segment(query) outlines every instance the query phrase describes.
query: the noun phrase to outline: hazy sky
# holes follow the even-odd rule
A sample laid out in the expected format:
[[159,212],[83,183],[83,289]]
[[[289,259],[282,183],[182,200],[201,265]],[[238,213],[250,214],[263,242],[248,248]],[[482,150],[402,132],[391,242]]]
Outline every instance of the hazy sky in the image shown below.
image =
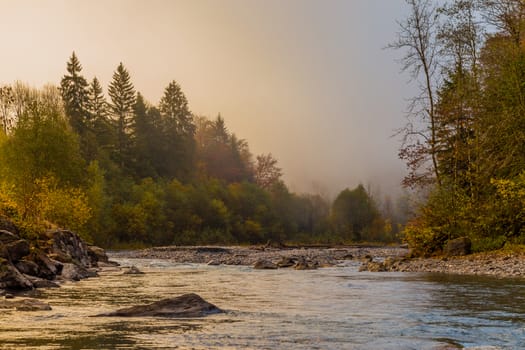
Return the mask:
[[278,160],[285,173],[285,179],[293,191],[302,192],[326,191],[333,195],[346,187],[354,187],[360,182],[381,187],[383,193],[397,187],[404,173],[404,164],[396,158],[400,140],[389,137],[403,124],[406,101],[412,92],[394,59],[401,54],[382,49],[396,37],[396,21],[403,18],[407,9],[403,0],[86,0],[0,0],[0,85],[20,80],[39,87],[47,83],[59,84],[72,51],[76,52],[84,68],[83,73],[89,81],[95,74],[106,88],[118,63],[122,61],[130,72],[135,86],[149,101],[156,104],[168,83],[174,79],[180,84],[194,113],[214,118],[220,111],[230,130],[248,141],[253,154],[272,153]]

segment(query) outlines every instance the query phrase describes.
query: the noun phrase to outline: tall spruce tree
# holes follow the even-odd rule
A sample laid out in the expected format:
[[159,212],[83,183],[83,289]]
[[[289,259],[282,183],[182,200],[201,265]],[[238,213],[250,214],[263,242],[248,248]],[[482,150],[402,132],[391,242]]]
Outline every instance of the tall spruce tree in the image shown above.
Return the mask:
[[88,94],[88,111],[90,115],[90,120],[92,121],[94,134],[95,134],[97,143],[100,149],[98,151],[111,149],[115,142],[115,127],[110,123],[109,116],[109,107],[104,95],[102,87],[98,79],[95,76],[89,86]]
[[91,158],[94,146],[92,142],[92,135],[89,135],[92,126],[90,120],[90,115],[88,111],[88,84],[85,78],[81,75],[82,67],[78,58],[74,51],[67,63],[67,74],[62,77],[60,90],[66,114],[73,129],[80,136],[81,153],[85,159]]
[[120,63],[113,75],[113,79],[109,86],[108,92],[111,99],[110,109],[112,117],[116,124],[117,142],[115,155],[117,163],[123,168],[129,160],[132,143],[132,133],[134,114],[134,107],[136,99],[136,94],[128,72],[122,63]]
[[193,116],[189,109],[187,100],[179,85],[173,80],[166,88],[163,96],[160,101],[159,108],[164,120],[164,133],[166,140],[168,154],[166,154],[168,166],[164,175],[168,177],[175,177],[181,179],[188,179],[194,166],[195,152],[195,140],[194,138],[196,129]]
[[85,78],[81,75],[82,67],[74,51],[67,63],[67,74],[62,77],[61,84],[61,93],[65,108],[66,115],[70,118],[70,123],[75,131],[80,134],[85,130],[89,116],[87,111],[88,89],[88,84]]

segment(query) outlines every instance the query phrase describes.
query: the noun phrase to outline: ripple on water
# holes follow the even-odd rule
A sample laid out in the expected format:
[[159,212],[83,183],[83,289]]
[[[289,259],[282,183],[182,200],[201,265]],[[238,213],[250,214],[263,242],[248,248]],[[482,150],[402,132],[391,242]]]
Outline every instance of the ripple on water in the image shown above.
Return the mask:
[[[109,348],[118,349],[206,349],[443,349],[461,346],[473,348],[492,346],[503,349],[525,348],[525,304],[525,286],[520,281],[479,278],[468,278],[426,274],[378,273],[357,273],[357,266],[340,267],[310,271],[281,270],[265,271],[236,266],[210,266],[194,264],[175,264],[167,260],[121,259],[121,264],[127,266],[135,265],[147,274],[141,275],[124,275],[114,272],[103,274],[101,278],[65,284],[62,288],[42,291],[42,297],[53,306],[53,311],[32,313],[8,312],[0,314],[0,349],[22,348],[55,349],[71,348],[94,349]],[[225,310],[225,314],[211,316],[203,319],[119,318],[94,318],[90,316],[123,307],[150,302],[190,292],[194,292]]]

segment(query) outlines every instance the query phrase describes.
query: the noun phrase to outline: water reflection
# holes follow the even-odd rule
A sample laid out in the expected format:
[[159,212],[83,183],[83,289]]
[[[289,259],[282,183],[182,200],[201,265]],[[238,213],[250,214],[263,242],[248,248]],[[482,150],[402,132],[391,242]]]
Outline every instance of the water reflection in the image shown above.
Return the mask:
[[[476,277],[471,278],[441,275],[388,273],[357,273],[357,266],[352,266],[306,271],[283,270],[262,271],[244,267],[215,267],[191,264],[177,265],[164,260],[122,260],[123,265],[137,265],[146,275],[122,275],[116,272],[103,274],[101,278],[67,284],[60,288],[39,292],[53,307],[53,311],[32,313],[12,312],[0,314],[0,349],[23,348],[55,349],[64,348],[101,349],[161,349],[165,348],[194,349],[435,349],[442,345],[459,346],[494,345],[504,349],[524,349],[525,307],[524,283],[520,280],[504,280]],[[202,319],[133,318],[129,319],[95,318],[90,316],[128,306],[150,302],[194,291],[228,312]]]

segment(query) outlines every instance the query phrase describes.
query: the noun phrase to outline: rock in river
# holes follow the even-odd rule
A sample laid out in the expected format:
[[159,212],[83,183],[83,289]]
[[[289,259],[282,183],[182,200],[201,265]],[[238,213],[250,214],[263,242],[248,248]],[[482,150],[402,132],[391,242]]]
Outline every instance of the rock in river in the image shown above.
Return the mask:
[[0,300],[0,309],[10,309],[20,311],[46,311],[51,310],[51,306],[48,304],[35,299],[14,299],[10,300]]
[[147,316],[154,317],[187,318],[201,317],[224,312],[213,304],[209,303],[196,294],[191,293],[172,298],[164,299],[150,304],[130,307],[121,309],[114,312],[96,315],[107,317],[111,316],[122,317],[143,317]]

